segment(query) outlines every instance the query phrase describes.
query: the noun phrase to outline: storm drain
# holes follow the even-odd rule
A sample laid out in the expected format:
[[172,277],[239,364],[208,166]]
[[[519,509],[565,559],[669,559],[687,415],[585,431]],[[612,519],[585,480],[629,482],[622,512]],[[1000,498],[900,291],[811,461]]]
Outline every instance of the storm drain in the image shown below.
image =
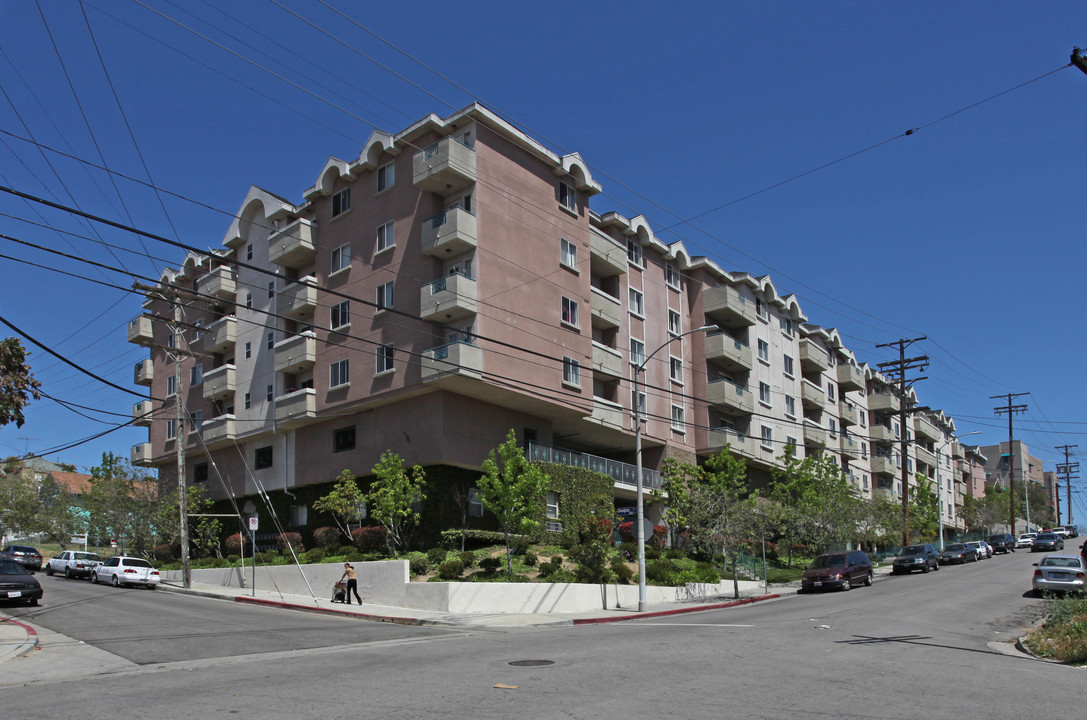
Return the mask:
[[555,664],[555,661],[540,659],[531,659],[529,660],[518,660],[509,662],[509,666],[524,667],[545,666]]

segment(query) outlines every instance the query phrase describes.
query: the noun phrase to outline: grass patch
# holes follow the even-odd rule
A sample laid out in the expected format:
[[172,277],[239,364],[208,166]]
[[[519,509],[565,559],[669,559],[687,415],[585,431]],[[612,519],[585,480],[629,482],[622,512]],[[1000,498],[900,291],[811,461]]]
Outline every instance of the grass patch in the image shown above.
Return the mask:
[[1047,599],[1045,618],[1043,625],[1026,637],[1024,645],[1036,656],[1068,663],[1087,663],[1087,594],[1079,594]]

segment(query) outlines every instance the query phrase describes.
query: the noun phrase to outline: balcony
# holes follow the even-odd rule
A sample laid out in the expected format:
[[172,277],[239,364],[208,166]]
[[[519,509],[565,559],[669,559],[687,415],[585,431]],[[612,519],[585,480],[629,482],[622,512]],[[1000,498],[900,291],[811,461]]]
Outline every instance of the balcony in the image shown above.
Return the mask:
[[300,219],[295,221],[269,239],[269,261],[273,264],[289,268],[299,269],[313,264],[316,256],[317,236],[317,228],[309,219]]
[[420,190],[445,195],[453,194],[465,189],[476,182],[476,152],[458,139],[448,137],[425,148],[413,156],[413,182]]
[[135,444],[131,447],[130,460],[133,465],[140,466],[150,466],[152,463],[152,451],[150,442]]
[[207,353],[232,354],[237,338],[237,317],[228,315],[210,324],[205,331],[203,338],[203,347]]
[[[827,432],[825,428],[810,421],[806,420],[803,425],[804,433],[804,442],[805,446],[816,448],[827,445]],[[827,448],[831,450],[837,448]]]
[[290,427],[304,424],[316,418],[316,394],[313,388],[305,388],[286,394],[277,396],[275,400],[275,417],[278,424],[283,427]]
[[133,424],[137,426],[150,426],[151,422],[152,405],[150,401],[146,400],[135,403],[132,408],[132,414]]
[[801,385],[801,395],[802,405],[806,408],[810,408],[825,409],[827,402],[827,396],[823,388],[807,379],[803,379]]
[[312,319],[317,306],[317,282],[314,276],[308,275],[289,285],[278,295],[278,314],[297,320]]
[[316,335],[311,331],[307,331],[274,344],[275,367],[277,372],[298,372],[313,367],[316,361],[317,349]]
[[421,363],[422,382],[432,382],[447,377],[464,377],[476,380],[480,379],[483,368],[482,350],[477,346],[466,342],[459,340],[425,351]]
[[200,431],[203,442],[209,449],[233,443],[237,437],[235,415],[229,414],[208,419],[203,422]]
[[452,322],[476,314],[478,307],[478,293],[476,281],[459,271],[442,277],[421,287],[420,292],[420,317],[424,320],[438,320],[444,322]]
[[236,365],[228,364],[203,373],[203,398],[214,400],[235,393],[237,388],[236,381]]
[[592,367],[594,378],[606,380],[610,378],[619,379],[623,377],[623,358],[621,353],[613,349],[600,344],[594,341],[592,347]]
[[956,440],[951,443],[951,451],[953,459],[960,461],[965,459],[965,452],[962,444]]
[[892,488],[884,487],[878,487],[873,489],[873,496],[878,499],[889,500],[898,500],[899,498]]
[[716,430],[708,430],[707,435],[707,446],[706,451],[715,454],[724,449],[727,444],[732,455],[748,458],[758,459],[762,457],[758,442],[755,437],[730,429],[724,428]]
[[621,305],[619,300],[596,288],[591,288],[590,296],[592,321],[593,326],[604,328],[616,328],[620,327]]
[[139,385],[151,386],[154,376],[154,366],[150,359],[137,362],[134,367],[134,383]]
[[711,361],[725,369],[733,371],[750,371],[753,366],[752,352],[750,347],[725,332],[711,334],[706,336],[704,345],[705,349],[706,359]]
[[604,278],[626,274],[628,266],[626,248],[620,246],[609,238],[600,235],[595,232],[590,232],[590,262],[591,274]]
[[196,292],[202,295],[209,296],[231,303],[236,302],[237,292],[236,272],[228,266],[219,266],[202,277],[198,278]]
[[750,415],[754,413],[754,402],[753,395],[744,388],[726,379],[721,379],[708,382],[706,388],[707,402],[724,410]]
[[897,396],[888,392],[886,393],[873,393],[868,395],[868,406],[870,411],[881,413],[899,412],[900,408],[900,402]]
[[625,428],[624,421],[626,414],[622,406],[612,402],[602,400],[598,398],[594,398],[591,416],[586,419],[597,424],[621,430]]
[[915,454],[918,464],[923,464],[933,468],[937,467],[937,460],[936,456],[933,452],[922,446],[916,444],[915,449]]
[[888,443],[899,442],[900,438],[893,432],[890,426],[879,424],[872,424],[869,429],[869,435],[874,442]]
[[845,426],[856,425],[859,421],[859,414],[864,411],[859,409],[855,404],[845,400],[840,400],[838,404],[839,417],[842,425]]
[[147,315],[141,315],[129,321],[127,332],[127,338],[128,342],[146,346],[153,342],[153,322],[151,316]]
[[755,303],[749,300],[734,287],[727,285],[714,286],[703,291],[703,309],[706,320],[724,328],[738,329],[754,325],[756,321]]
[[884,456],[875,456],[871,458],[872,472],[877,475],[882,475],[896,477],[900,474],[900,468],[895,463],[892,458]]
[[838,365],[836,371],[837,380],[840,391],[852,391],[863,390],[865,386],[864,372],[855,365],[847,362]]
[[842,434],[840,440],[840,451],[843,457],[852,460],[860,460],[862,456],[861,447],[861,442],[851,437]]
[[474,214],[460,207],[454,207],[423,221],[421,233],[421,249],[423,253],[440,258],[447,258],[473,250],[477,245],[477,219]]
[[803,372],[826,372],[829,368],[829,357],[826,351],[808,338],[802,338],[799,342],[799,359]]
[[[539,445],[529,441],[526,456],[530,461],[553,463],[582,468],[610,476],[616,484],[626,485],[632,488],[637,488],[637,469],[635,465],[577,451]],[[662,487],[662,479],[659,471],[643,468],[642,473],[643,488],[658,489]]]
[[941,442],[943,439],[942,433],[937,429],[935,425],[926,419],[918,416],[914,416],[914,428],[917,436],[931,442]]

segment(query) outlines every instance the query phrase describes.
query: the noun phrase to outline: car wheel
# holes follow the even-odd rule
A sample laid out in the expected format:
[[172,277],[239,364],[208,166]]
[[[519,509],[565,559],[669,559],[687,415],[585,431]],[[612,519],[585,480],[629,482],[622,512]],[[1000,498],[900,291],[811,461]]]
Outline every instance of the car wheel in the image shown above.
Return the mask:
[[841,587],[842,591],[848,591],[852,588],[851,580],[847,574],[842,580]]
[[870,570],[866,576],[863,584],[867,587],[871,587],[874,580],[873,574]]
[[38,606],[40,601],[36,598],[29,598],[27,602],[28,606]]
[[98,577],[97,575],[93,570],[90,575],[90,580],[92,583],[97,584],[98,582]]
[[53,576],[54,572],[52,566],[47,564],[46,568],[46,572],[47,576]]
[[111,583],[113,587],[120,587],[120,583],[118,578],[117,575],[113,575],[111,579]]
[[153,591],[156,590],[157,586],[155,585],[148,585],[147,588]]
[[933,569],[937,571],[939,571],[941,566],[940,567],[940,563],[937,561],[938,562],[934,563]]
[[71,572],[70,567],[66,567],[64,571],[64,577],[67,579],[71,579]]
[[925,563],[921,568],[923,573],[928,573],[932,570],[928,563]]

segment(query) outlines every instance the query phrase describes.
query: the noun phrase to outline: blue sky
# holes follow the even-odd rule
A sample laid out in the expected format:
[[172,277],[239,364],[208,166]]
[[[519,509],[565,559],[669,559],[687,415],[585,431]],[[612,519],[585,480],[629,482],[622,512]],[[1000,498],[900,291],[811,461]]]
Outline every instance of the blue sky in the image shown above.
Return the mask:
[[[353,159],[374,127],[395,132],[431,112],[441,115],[479,99],[558,152],[580,151],[605,189],[592,208],[647,215],[660,235],[735,270],[772,275],[779,290],[797,293],[811,322],[839,329],[862,360],[878,363],[892,358],[875,344],[927,334],[914,349],[932,359],[918,390],[925,404],[952,414],[967,440],[989,445],[1007,437],[990,395],[1028,391],[1015,433],[1052,469],[1057,445],[1087,443],[1082,372],[1085,344],[1076,320],[1083,307],[1086,75],[1066,65],[1073,46],[1087,47],[1087,6],[1080,2],[749,3],[693,2],[665,6],[648,2],[461,3],[401,2],[382,12],[337,0],[240,0],[215,4],[194,0],[15,2],[0,2],[0,184],[200,247],[216,248],[251,183],[298,202],[330,155]],[[132,279],[0,239],[0,253],[46,267],[1,258],[0,316],[92,372],[132,391],[132,366],[144,352],[125,342],[124,325],[141,308],[135,295],[47,268],[127,288]],[[128,418],[134,397],[84,376],[32,347],[33,369],[50,396],[91,409],[67,409],[48,399],[33,404],[23,428],[0,428],[0,455],[47,450],[78,441]],[[71,216],[0,192],[0,233],[152,277],[181,259],[180,251],[103,226],[91,229]],[[130,427],[60,453],[58,459],[89,468],[108,450],[124,455],[147,431]],[[171,192],[168,196],[29,144],[27,138]],[[824,170],[746,197],[831,162]],[[1076,513],[1087,520],[1086,495]]]

